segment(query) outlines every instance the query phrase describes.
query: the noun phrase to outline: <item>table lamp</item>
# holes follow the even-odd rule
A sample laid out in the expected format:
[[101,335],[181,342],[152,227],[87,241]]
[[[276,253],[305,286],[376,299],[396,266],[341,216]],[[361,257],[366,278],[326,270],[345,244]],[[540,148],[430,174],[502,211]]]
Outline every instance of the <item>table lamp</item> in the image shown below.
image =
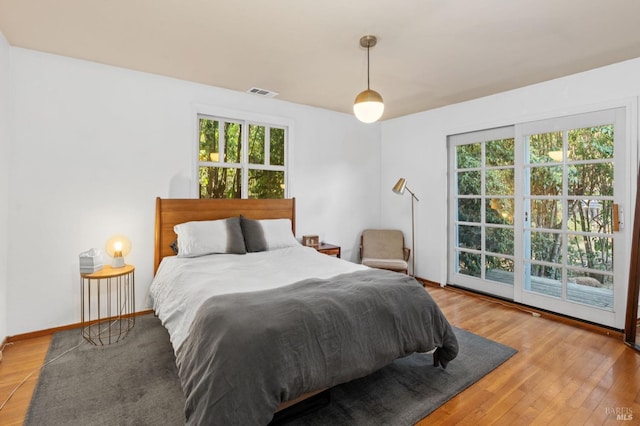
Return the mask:
[[120,235],[111,237],[106,244],[105,249],[108,255],[112,257],[112,261],[111,266],[115,268],[125,267],[125,261],[124,257],[130,253],[131,249],[131,243],[127,237]]

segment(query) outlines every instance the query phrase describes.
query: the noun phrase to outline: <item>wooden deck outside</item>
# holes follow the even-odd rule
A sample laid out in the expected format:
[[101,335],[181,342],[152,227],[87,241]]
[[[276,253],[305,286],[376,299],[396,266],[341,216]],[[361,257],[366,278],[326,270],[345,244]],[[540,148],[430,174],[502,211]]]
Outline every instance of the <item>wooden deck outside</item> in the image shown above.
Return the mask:
[[[609,289],[593,287],[569,282],[567,285],[567,300],[569,301],[609,310],[613,309],[613,291]],[[559,281],[541,277],[531,276],[531,287],[525,290],[557,298],[561,298],[562,294],[562,286]],[[512,272],[500,270],[488,270],[485,279],[506,284],[513,285],[514,279]]]

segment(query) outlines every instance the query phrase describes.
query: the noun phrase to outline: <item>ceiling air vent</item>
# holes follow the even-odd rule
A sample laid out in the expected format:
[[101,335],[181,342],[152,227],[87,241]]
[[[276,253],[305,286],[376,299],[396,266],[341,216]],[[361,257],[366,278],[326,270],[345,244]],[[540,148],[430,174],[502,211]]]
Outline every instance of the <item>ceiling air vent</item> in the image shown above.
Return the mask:
[[271,98],[277,96],[278,94],[279,93],[267,90],[254,87],[250,88],[252,89],[247,90],[247,94],[248,93]]

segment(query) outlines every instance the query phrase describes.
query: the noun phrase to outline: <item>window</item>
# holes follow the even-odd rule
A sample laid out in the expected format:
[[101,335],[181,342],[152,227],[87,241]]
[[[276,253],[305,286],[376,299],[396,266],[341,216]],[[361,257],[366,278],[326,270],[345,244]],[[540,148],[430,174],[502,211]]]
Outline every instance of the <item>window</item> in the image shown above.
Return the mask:
[[285,198],[287,177],[287,127],[256,122],[202,115],[198,115],[199,157],[198,161],[199,181],[199,198]]

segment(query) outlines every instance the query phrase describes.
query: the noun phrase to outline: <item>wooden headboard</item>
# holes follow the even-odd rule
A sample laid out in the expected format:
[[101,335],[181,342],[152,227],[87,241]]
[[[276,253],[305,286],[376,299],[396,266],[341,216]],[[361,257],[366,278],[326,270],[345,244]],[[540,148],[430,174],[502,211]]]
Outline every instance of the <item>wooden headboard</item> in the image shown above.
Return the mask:
[[292,230],[295,236],[295,198],[289,199],[162,199],[158,197],[156,201],[155,236],[154,276],[162,259],[166,256],[175,255],[170,246],[177,237],[173,230],[175,225],[185,222],[222,219],[242,215],[250,219],[268,219],[289,218],[292,223]]

